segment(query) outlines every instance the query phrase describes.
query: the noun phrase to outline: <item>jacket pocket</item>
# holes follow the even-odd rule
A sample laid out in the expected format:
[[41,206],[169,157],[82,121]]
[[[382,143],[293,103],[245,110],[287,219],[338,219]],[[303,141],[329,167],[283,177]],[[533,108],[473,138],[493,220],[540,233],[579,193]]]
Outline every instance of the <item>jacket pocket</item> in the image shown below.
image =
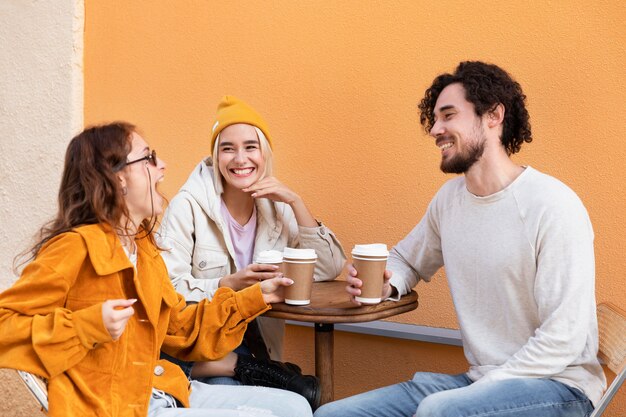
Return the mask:
[[205,279],[218,278],[224,276],[226,273],[229,262],[229,257],[221,249],[217,248],[204,247],[199,245],[195,247],[192,262],[192,275],[197,279]]

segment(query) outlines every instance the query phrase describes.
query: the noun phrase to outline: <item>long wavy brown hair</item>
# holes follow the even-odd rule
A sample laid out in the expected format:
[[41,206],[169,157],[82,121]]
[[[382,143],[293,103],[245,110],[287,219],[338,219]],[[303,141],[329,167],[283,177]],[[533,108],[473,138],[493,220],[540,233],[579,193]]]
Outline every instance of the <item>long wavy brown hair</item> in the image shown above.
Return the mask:
[[[81,225],[98,224],[105,224],[121,233],[132,236],[137,233],[129,230],[130,216],[123,195],[123,191],[116,173],[124,167],[131,149],[131,137],[137,128],[129,123],[120,121],[108,124],[89,127],[72,139],[69,144],[66,152],[63,173],[58,195],[58,211],[54,219],[42,227],[37,235],[36,242],[33,246],[17,256],[14,260],[14,271],[35,257],[46,242],[58,235]],[[152,231],[156,219],[143,219],[141,227],[147,237],[156,245]],[[125,225],[120,225],[125,218]]]

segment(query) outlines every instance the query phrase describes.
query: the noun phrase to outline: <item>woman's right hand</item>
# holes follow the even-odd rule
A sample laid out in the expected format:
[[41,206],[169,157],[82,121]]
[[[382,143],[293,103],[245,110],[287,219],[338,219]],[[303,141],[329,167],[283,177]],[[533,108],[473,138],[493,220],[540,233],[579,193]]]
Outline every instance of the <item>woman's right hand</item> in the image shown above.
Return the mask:
[[265,264],[250,264],[245,268],[233,274],[227,275],[221,278],[219,284],[220,287],[228,287],[238,291],[262,281],[282,276],[282,273],[278,272],[279,267],[275,265]]
[[113,300],[107,300],[102,305],[102,311],[103,323],[113,340],[117,340],[121,336],[125,329],[127,322],[134,313],[132,306],[137,300],[135,299],[117,299]]
[[261,289],[265,303],[268,304],[282,302],[284,301],[284,288],[293,284],[294,282],[292,279],[284,277],[275,278],[263,281],[260,283]]

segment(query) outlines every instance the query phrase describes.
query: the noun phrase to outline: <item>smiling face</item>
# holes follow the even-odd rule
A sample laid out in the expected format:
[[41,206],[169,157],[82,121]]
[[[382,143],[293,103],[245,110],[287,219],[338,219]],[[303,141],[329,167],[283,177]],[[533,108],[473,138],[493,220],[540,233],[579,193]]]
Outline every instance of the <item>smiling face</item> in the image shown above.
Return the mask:
[[259,139],[256,131],[253,126],[246,124],[234,124],[225,128],[220,132],[218,148],[217,160],[219,171],[223,179],[223,185],[225,190],[241,190],[252,185],[263,177],[265,170],[265,160],[262,154]]
[[[162,160],[156,157],[156,165],[147,159],[126,165],[119,173],[121,183],[123,187],[126,187],[126,193],[124,197],[132,223],[133,222],[137,227],[144,219],[150,219],[163,213],[163,198],[157,190],[157,184],[163,180],[166,165]],[[133,133],[131,137],[131,151],[127,157],[127,161],[134,161],[148,156],[152,153],[145,140],[138,133]]]
[[429,133],[436,139],[436,145],[440,148],[442,157],[440,168],[444,173],[466,173],[481,157],[485,149],[486,139],[482,118],[476,115],[474,105],[465,99],[465,91],[461,83],[453,83],[444,88],[441,92],[435,105],[434,116],[435,123]]

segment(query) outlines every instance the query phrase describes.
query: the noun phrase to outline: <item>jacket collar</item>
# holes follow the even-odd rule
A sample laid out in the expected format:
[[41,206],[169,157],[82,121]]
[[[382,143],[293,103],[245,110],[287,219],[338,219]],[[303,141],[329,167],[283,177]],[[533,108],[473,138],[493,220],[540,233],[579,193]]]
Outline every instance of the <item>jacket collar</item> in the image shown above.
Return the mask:
[[[95,271],[99,275],[108,275],[125,269],[134,268],[125,253],[119,238],[110,226],[106,224],[92,224],[94,225],[81,226],[74,229],[84,240],[90,259]],[[138,256],[144,254],[152,258],[157,257],[159,253],[158,249],[147,239],[135,239],[138,250]]]

